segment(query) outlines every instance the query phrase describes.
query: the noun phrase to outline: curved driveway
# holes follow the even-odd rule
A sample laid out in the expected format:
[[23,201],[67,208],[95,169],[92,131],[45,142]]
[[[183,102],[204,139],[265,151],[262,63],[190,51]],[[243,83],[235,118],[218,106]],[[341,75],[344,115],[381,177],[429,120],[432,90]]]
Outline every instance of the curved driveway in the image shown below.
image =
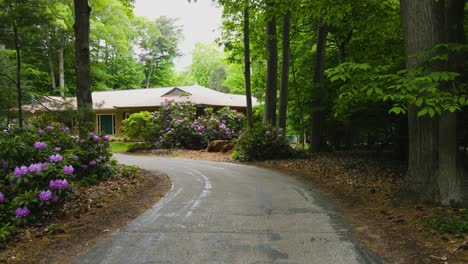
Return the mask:
[[115,233],[109,238],[100,242],[77,259],[77,263],[174,263],[187,264],[236,263],[241,264],[254,263],[258,264],[269,263],[307,264],[318,263],[381,263],[381,259],[358,241],[333,204],[326,196],[308,188],[296,180],[274,171],[236,164],[190,160],[134,156],[115,155],[120,163],[137,165],[145,169],[162,171],[171,177],[173,187],[166,197],[128,225],[125,229]]

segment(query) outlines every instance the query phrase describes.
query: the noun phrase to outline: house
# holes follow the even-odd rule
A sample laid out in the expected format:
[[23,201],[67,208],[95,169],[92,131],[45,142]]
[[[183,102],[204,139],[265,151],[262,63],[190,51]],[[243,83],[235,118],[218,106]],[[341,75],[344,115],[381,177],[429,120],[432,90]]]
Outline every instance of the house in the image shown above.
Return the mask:
[[[246,111],[246,99],[245,95],[227,94],[196,85],[194,86],[171,87],[125,90],[101,91],[92,93],[93,105],[93,109],[95,113],[94,120],[96,133],[104,133],[109,135],[122,136],[122,121],[132,114],[142,111],[154,111],[158,109],[165,100],[172,100],[178,102],[182,102],[189,101],[197,107],[197,114],[201,114],[204,108],[210,107],[217,109],[228,106],[232,109],[245,113]],[[76,97],[68,97],[64,98],[52,96],[48,96],[43,99],[40,104],[25,106],[25,109],[35,112],[62,111],[68,109],[76,109]],[[253,106],[257,105],[257,99],[252,96],[252,102]]]

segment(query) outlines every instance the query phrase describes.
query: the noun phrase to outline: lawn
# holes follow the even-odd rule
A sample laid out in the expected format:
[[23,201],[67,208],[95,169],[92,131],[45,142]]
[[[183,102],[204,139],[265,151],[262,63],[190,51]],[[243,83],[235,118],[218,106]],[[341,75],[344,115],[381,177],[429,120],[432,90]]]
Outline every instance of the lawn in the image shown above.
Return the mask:
[[111,147],[111,152],[115,153],[122,152],[127,152],[131,144],[130,143],[116,142],[112,142],[110,143]]

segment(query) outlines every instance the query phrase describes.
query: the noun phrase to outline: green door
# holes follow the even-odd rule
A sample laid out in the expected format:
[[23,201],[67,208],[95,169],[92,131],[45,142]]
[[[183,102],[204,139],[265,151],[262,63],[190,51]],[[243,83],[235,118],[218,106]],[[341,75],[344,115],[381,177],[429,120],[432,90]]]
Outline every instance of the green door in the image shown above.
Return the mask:
[[114,128],[113,115],[99,115],[100,119],[100,132],[104,132],[105,134],[110,135],[114,134]]

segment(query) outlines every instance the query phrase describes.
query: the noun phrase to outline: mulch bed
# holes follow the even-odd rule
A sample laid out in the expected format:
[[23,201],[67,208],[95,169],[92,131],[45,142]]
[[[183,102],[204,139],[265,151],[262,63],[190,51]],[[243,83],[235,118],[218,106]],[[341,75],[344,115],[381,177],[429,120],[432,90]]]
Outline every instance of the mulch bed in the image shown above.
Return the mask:
[[77,256],[91,247],[99,240],[108,236],[113,232],[123,227],[157,202],[169,191],[171,184],[168,177],[159,173],[141,170],[136,176],[127,178],[123,177],[116,177],[92,186],[75,186],[69,198],[58,212],[52,217],[43,223],[19,229],[9,240],[6,250],[0,251],[0,263],[72,263]]

